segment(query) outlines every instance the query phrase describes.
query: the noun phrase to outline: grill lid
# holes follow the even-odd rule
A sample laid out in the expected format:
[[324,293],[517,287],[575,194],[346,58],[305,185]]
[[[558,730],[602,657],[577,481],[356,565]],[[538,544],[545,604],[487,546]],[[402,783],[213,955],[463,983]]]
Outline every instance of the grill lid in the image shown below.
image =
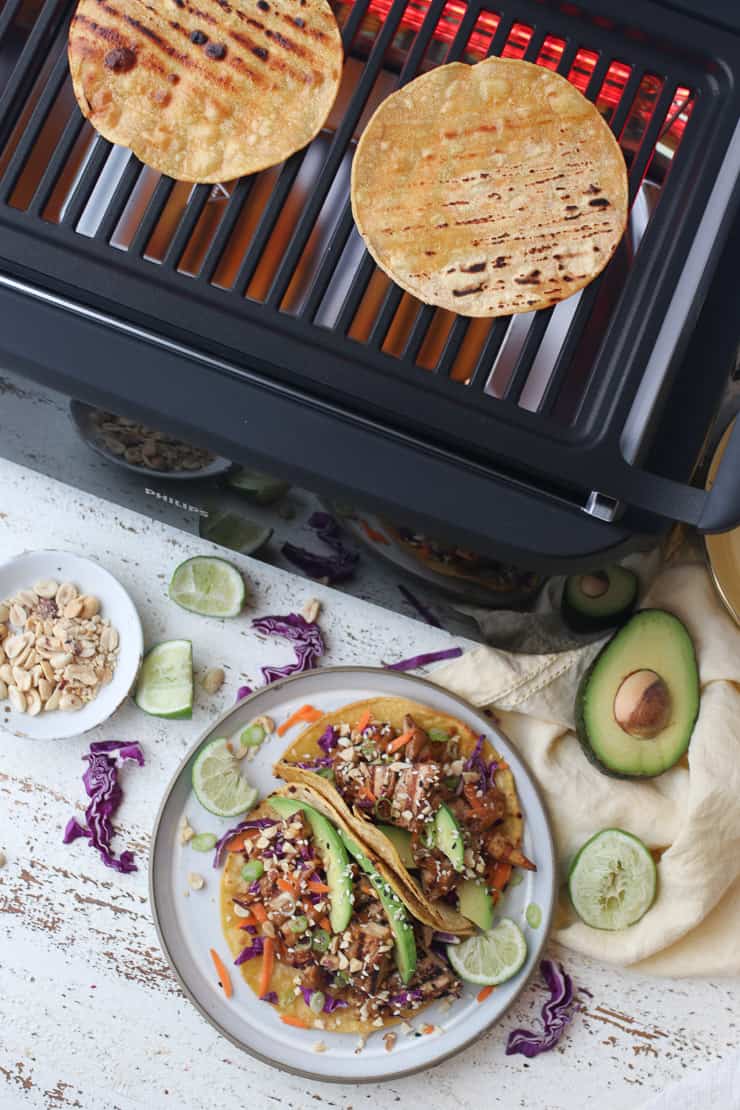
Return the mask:
[[[216,358],[268,388],[289,385],[299,395],[338,404],[349,419],[372,418],[400,435],[405,433],[598,515],[622,502],[709,524],[702,494],[642,467],[686,337],[700,305],[737,191],[740,144],[735,132],[740,96],[740,40],[651,4],[635,5],[635,25],[614,24],[599,1],[572,15],[523,0],[512,11],[491,12],[477,0],[365,0],[336,7],[347,55],[341,92],[326,129],[308,148],[272,170],[225,186],[191,186],[162,178],[95,134],[76,109],[67,72],[64,40],[72,6],[60,0],[7,0],[0,17],[0,263],[4,273]],[[471,320],[420,304],[378,272],[353,226],[349,201],[349,171],[354,143],[373,109],[389,91],[436,64],[457,59],[472,62],[491,54],[519,57],[559,70],[596,102],[617,135],[627,160],[633,207],[629,231],[607,271],[587,289],[552,309],[509,319]],[[684,458],[676,469],[686,479],[694,458]]]

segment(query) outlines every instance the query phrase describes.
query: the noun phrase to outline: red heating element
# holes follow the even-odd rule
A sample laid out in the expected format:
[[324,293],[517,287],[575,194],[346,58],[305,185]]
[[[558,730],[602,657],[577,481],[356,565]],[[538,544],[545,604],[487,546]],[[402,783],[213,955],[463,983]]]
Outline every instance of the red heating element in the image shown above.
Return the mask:
[[[599,103],[608,109],[614,109],[619,103],[631,73],[631,67],[614,59],[610,64],[598,96]],[[481,11],[466,45],[467,53],[485,58],[502,18],[494,12]],[[466,10],[463,0],[448,0],[433,33],[434,39],[450,42],[454,41]],[[687,87],[677,87],[663,134],[671,131],[675,140],[680,140],[688,119],[691,93]],[[579,48],[567,76],[568,80],[585,94],[599,58],[597,53],[586,48]],[[514,23],[500,53],[502,57],[523,58],[534,33],[533,28],[523,23]],[[537,64],[555,70],[559,67],[566,43],[555,35],[547,35],[536,59]],[[427,0],[410,0],[401,21],[400,28],[416,31],[421,27],[429,7]],[[390,10],[393,0],[371,0],[368,11],[382,22]],[[341,0],[351,6],[352,0]]]

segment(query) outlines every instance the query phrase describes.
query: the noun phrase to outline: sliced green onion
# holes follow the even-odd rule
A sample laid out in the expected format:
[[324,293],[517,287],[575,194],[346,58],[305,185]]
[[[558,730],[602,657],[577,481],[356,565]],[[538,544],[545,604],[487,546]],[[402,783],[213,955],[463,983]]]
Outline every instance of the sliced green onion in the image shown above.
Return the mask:
[[423,826],[422,833],[422,841],[425,847],[429,848],[433,848],[435,844],[435,825],[434,821],[429,821]]
[[330,934],[325,929],[319,929],[313,932],[312,943],[314,950],[321,952],[325,952],[329,947],[331,940]]
[[524,878],[522,871],[518,870],[514,870],[509,881],[507,885],[512,888],[516,887],[522,883]]
[[526,920],[531,928],[536,929],[540,926],[542,919],[542,912],[539,906],[535,903],[530,903],[527,907],[525,913]]
[[241,876],[243,880],[249,883],[256,881],[264,874],[264,864],[262,860],[258,859],[254,859],[248,861],[243,867],[241,871]]
[[265,730],[260,724],[253,724],[243,729],[240,735],[239,740],[240,746],[247,748],[260,746],[265,738]]
[[446,730],[437,727],[433,727],[428,730],[429,739],[434,742],[440,742],[440,743],[449,741],[450,735]]
[[308,918],[304,915],[299,915],[291,920],[289,923],[289,927],[292,932],[299,934],[304,932],[308,927]]
[[294,946],[296,950],[302,951],[306,951],[312,947],[312,940],[310,936],[308,937],[303,937],[297,940]]
[[456,791],[459,784],[459,776],[449,776],[444,779],[444,785],[450,790],[454,792]]
[[212,833],[207,832],[196,835],[192,838],[189,845],[196,851],[205,852],[212,850],[215,846],[217,842],[217,836]]
[[322,1013],[326,998],[325,994],[319,990],[315,990],[312,995],[309,1004],[311,1011],[315,1013]]
[[350,978],[345,973],[341,971],[337,971],[334,975],[334,982],[337,987],[342,987],[347,986],[350,982]]

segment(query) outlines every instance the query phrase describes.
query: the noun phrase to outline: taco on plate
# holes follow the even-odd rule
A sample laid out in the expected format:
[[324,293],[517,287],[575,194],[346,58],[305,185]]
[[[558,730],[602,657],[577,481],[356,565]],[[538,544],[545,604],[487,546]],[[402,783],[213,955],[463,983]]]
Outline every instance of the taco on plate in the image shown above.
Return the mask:
[[361,843],[323,797],[301,783],[291,783],[266,799],[236,830],[230,841],[221,884],[221,910],[223,933],[246,981],[264,1002],[275,1006],[286,1023],[328,1031],[368,1033],[412,1016],[437,999],[458,997],[462,985],[449,965],[431,928],[418,921],[397,877]]
[[396,875],[404,898],[419,906],[418,917],[438,929],[462,935],[492,925],[494,905],[511,877],[513,866],[536,871],[535,865],[521,852],[523,821],[512,771],[487,740],[457,718],[401,697],[379,697],[358,702],[327,714],[304,730],[275,767],[275,774],[287,781],[308,784],[322,796],[359,839]]

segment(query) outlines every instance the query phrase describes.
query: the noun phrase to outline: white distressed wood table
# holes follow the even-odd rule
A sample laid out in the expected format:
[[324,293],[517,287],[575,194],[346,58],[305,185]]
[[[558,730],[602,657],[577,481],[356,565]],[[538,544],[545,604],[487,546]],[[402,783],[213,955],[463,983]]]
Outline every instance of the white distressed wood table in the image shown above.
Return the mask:
[[[501,1024],[465,1053],[425,1074],[371,1088],[314,1083],[276,1071],[239,1052],[216,1034],[182,995],[158,946],[147,899],[147,853],[154,815],[174,768],[211,717],[232,701],[241,682],[257,685],[267,649],[250,629],[250,615],[296,611],[311,596],[321,597],[329,663],[372,664],[450,645],[448,634],[245,558],[235,557],[252,584],[252,604],[244,617],[225,622],[194,617],[166,600],[166,583],[174,565],[188,556],[213,550],[209,544],[8,463],[0,462],[0,562],[24,550],[53,547],[77,551],[98,560],[122,581],[140,611],[147,643],[180,636],[193,639],[196,670],[222,665],[227,683],[214,698],[199,688],[192,720],[167,722],[144,716],[130,701],[97,733],[57,743],[22,741],[0,727],[0,847],[8,858],[0,873],[0,1107],[4,1110],[132,1110],[137,1107],[235,1110],[318,1107],[388,1110],[398,1105],[456,1110],[489,1106],[574,1110],[595,1104],[607,1110],[631,1109],[687,1072],[708,1066],[738,1047],[738,982],[664,981],[600,965],[558,948],[550,951],[593,996],[555,1051],[531,1061],[503,1055],[507,1030],[532,1023],[542,1002],[542,989],[535,981]],[[146,767],[125,770],[125,799],[117,819],[121,844],[135,850],[140,870],[124,877],[111,871],[81,841],[66,848],[60,841],[67,818],[82,809],[81,758],[91,739],[138,739],[146,751]],[[291,658],[289,646],[270,641],[269,662]]]

